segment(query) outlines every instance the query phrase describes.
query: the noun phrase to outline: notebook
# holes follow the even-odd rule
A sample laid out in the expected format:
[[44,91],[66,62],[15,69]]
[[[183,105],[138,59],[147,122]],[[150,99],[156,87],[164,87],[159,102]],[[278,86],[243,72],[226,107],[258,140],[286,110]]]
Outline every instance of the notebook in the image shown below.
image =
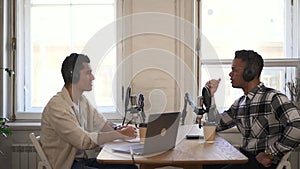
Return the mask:
[[166,151],[175,147],[176,143],[176,140],[178,132],[180,115],[180,112],[170,112],[172,113],[150,114],[147,126],[146,137],[144,143],[127,145],[115,147],[112,148],[113,151],[127,153],[132,153],[136,155],[143,155],[161,152]]

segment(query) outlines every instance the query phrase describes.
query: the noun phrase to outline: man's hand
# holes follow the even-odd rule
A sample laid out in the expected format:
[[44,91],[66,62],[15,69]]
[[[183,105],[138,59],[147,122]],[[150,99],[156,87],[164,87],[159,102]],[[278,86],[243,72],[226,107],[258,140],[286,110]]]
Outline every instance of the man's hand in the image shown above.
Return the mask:
[[135,127],[131,126],[121,126],[123,127],[119,127],[117,130],[119,133],[123,135],[128,137],[129,139],[132,138],[136,138],[137,136],[137,132]]
[[270,167],[272,165],[272,161],[266,153],[262,152],[261,152],[256,156],[256,160],[260,163],[265,167]]
[[206,84],[206,85],[209,89],[212,96],[214,95],[214,94],[217,90],[219,84],[221,80],[220,77],[219,79],[215,79],[209,80]]

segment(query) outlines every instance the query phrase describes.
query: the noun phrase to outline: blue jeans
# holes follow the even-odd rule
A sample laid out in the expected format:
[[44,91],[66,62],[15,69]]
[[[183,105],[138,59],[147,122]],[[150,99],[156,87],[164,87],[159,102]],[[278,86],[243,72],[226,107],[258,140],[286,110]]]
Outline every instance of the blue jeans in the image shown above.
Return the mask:
[[71,169],[137,169],[139,168],[135,165],[131,164],[101,164],[97,162],[95,158],[89,158],[91,159],[86,159],[74,160],[74,162]]

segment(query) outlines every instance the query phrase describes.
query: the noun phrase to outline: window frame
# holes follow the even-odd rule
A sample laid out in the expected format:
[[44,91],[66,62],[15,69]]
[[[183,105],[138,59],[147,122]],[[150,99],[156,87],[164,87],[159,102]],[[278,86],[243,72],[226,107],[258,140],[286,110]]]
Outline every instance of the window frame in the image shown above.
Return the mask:
[[[30,73],[25,73],[30,71],[25,69],[26,67],[30,67],[30,61],[24,57],[18,57],[16,63],[20,68],[17,73],[18,77],[16,78],[17,82],[14,89],[15,91],[15,98],[14,96],[15,103],[18,102],[17,106],[13,109],[17,118],[18,119],[35,120],[41,119],[42,111],[26,111],[25,108],[25,102],[30,102],[30,96],[25,97],[25,91],[21,91],[25,85],[25,79],[30,79]],[[29,56],[30,50],[30,43],[26,43],[25,40],[30,40],[30,36],[29,32],[23,33],[24,30],[19,30],[18,28],[24,28],[28,30],[29,25],[25,23],[31,23],[24,20],[29,18],[24,17],[26,16],[30,16],[29,13],[25,14],[25,12],[30,12],[30,9],[25,10],[25,8],[30,8],[29,4],[25,4],[30,0],[23,0],[19,2],[16,7],[16,15],[24,18],[19,18],[16,22],[17,36],[17,42],[18,46],[17,51],[17,56]],[[104,107],[97,107],[98,111],[104,114],[107,119],[120,119],[122,118],[120,114],[110,108]],[[116,19],[122,15],[122,9],[123,11],[122,5],[123,1],[119,1],[115,0]],[[117,64],[122,60],[122,52],[117,52],[116,60]],[[118,92],[121,92],[117,89],[113,89],[117,91],[112,93],[118,93],[113,96],[115,98],[120,95]],[[123,29],[116,28],[116,35],[120,35],[120,31]],[[17,100],[18,97],[24,98],[24,101],[20,103]],[[121,88],[122,84],[118,83],[115,88]],[[9,4],[7,8],[13,8],[13,4]],[[18,111],[20,106],[24,111]],[[14,29],[12,24],[10,24],[11,28],[9,29]],[[31,86],[27,81],[26,86]],[[14,106],[10,104],[9,106]]]
[[[285,22],[286,20],[285,29],[285,36],[284,43],[285,41],[284,48],[285,49],[284,54],[286,56],[291,56],[290,58],[278,59],[264,59],[264,67],[294,67],[295,69],[295,78],[300,78],[300,65],[300,30],[299,31],[300,25],[299,26],[300,20],[300,4],[296,1],[291,0],[289,1],[284,1],[285,3]],[[230,66],[232,62],[232,59],[208,59],[202,58],[200,61],[200,69],[202,70],[203,67],[211,65],[219,65]],[[283,92],[289,97],[287,86],[285,86]],[[293,38],[296,37],[298,38]]]

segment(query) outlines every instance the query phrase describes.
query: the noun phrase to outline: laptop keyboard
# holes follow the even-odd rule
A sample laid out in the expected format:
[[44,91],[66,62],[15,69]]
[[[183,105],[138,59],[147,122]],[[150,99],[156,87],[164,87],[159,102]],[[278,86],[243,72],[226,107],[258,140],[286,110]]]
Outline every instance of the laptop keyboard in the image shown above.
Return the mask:
[[144,144],[135,144],[137,145],[132,145],[131,147],[134,153],[137,154],[142,154],[144,149]]

